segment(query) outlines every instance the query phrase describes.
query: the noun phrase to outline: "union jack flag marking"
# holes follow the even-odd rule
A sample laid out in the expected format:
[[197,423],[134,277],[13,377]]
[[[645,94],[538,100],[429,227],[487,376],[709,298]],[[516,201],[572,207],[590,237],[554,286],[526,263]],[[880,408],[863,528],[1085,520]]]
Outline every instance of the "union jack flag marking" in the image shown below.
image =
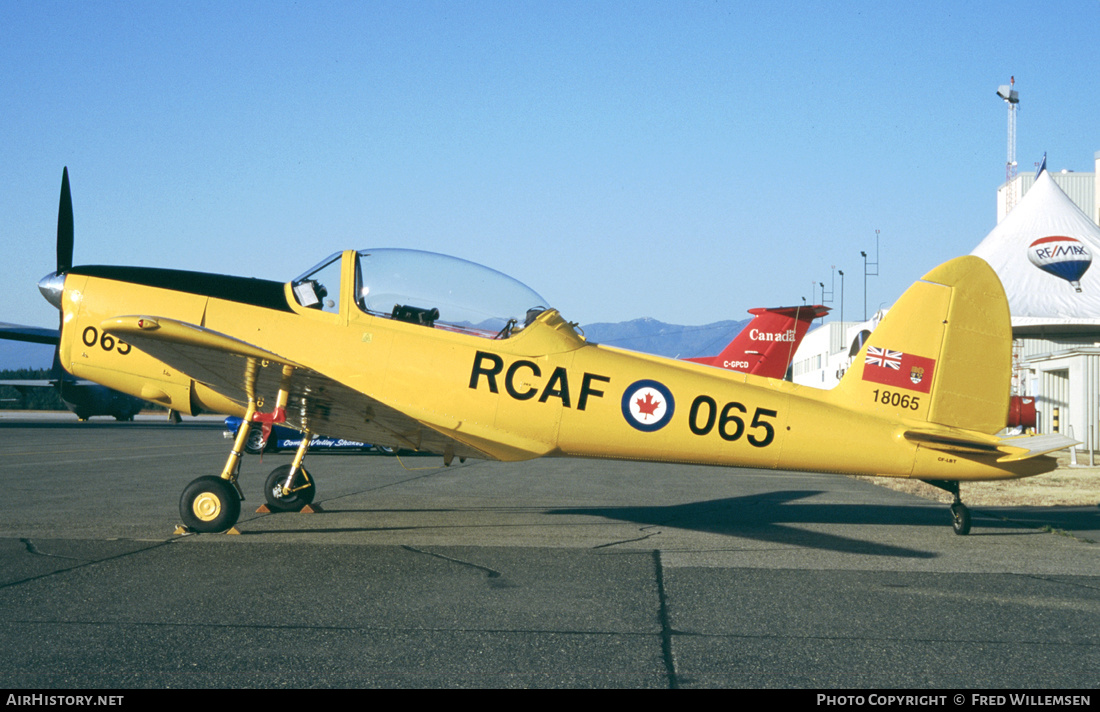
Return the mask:
[[871,346],[868,349],[866,357],[866,365],[871,366],[878,366],[895,370],[900,370],[903,353],[899,351],[890,350]]

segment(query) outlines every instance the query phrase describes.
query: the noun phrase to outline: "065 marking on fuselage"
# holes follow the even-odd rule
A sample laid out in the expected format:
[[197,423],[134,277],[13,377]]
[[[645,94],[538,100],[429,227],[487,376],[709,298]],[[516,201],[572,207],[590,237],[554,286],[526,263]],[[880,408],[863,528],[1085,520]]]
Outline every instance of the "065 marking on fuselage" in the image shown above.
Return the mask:
[[[745,405],[737,401],[726,402],[719,413],[717,402],[711,396],[703,394],[693,400],[689,416],[689,427],[695,435],[704,436],[708,435],[717,428],[718,435],[728,442],[735,442],[745,434],[746,424],[741,416],[748,413]],[[756,407],[749,428],[761,431],[761,435],[751,431],[746,438],[752,446],[759,448],[768,447],[775,439],[775,428],[770,420],[778,416],[778,410]]]
[[82,333],[82,341],[85,346],[92,347],[99,345],[101,349],[107,352],[114,351],[121,355],[126,355],[130,353],[131,346],[125,342],[110,335],[105,332],[100,333],[94,326],[87,326]]

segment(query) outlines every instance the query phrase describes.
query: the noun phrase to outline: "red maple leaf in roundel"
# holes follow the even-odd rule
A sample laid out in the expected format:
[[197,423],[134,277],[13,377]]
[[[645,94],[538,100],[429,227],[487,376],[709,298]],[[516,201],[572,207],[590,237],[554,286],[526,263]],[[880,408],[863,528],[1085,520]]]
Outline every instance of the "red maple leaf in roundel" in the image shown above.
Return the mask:
[[644,399],[640,398],[636,400],[636,404],[640,413],[647,416],[655,415],[655,411],[661,404],[661,402],[653,399],[653,393],[647,393]]

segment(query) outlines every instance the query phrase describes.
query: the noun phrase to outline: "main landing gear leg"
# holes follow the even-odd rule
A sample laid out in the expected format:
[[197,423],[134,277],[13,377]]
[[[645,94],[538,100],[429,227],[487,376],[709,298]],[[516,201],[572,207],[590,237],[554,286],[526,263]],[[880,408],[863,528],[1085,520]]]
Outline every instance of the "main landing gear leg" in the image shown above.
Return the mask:
[[180,514],[185,526],[192,531],[210,533],[226,531],[235,525],[239,518],[243,495],[237,483],[243,449],[249,434],[248,425],[256,411],[256,401],[250,398],[243,423],[239,429],[225,466],[220,476],[205,476],[197,478],[185,488],[180,501]]
[[309,446],[312,434],[305,431],[292,463],[275,468],[268,476],[264,490],[266,503],[271,510],[283,512],[299,511],[305,506],[313,502],[316,490],[313,480],[302,465]]
[[962,503],[960,495],[960,485],[958,481],[933,480],[923,480],[927,483],[949,492],[953,495],[954,500],[950,508],[953,530],[958,535],[967,535],[971,528],[971,516],[968,508]]

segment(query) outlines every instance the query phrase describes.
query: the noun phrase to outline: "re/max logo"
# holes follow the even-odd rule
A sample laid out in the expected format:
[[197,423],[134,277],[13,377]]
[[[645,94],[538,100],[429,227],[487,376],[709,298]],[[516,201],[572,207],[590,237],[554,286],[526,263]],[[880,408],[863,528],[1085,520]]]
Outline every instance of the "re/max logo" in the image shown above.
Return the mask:
[[1035,255],[1041,259],[1045,259],[1064,256],[1089,256],[1089,254],[1083,246],[1077,245],[1064,245],[1051,248],[1036,248]]
[[[475,355],[469,385],[471,389],[478,389],[484,382],[491,393],[499,393],[498,378],[503,374],[502,380],[506,393],[516,400],[523,401],[538,397],[538,402],[544,403],[553,398],[559,399],[565,408],[572,407],[573,398],[570,388],[568,373],[564,367],[556,367],[540,390],[539,384],[531,382],[527,379],[539,379],[543,376],[540,367],[532,361],[520,359],[511,363],[506,370],[503,358],[495,354],[478,351]],[[583,376],[577,400],[577,409],[584,411],[590,398],[604,397],[604,391],[595,389],[594,384],[611,382],[609,377],[585,372]]]

